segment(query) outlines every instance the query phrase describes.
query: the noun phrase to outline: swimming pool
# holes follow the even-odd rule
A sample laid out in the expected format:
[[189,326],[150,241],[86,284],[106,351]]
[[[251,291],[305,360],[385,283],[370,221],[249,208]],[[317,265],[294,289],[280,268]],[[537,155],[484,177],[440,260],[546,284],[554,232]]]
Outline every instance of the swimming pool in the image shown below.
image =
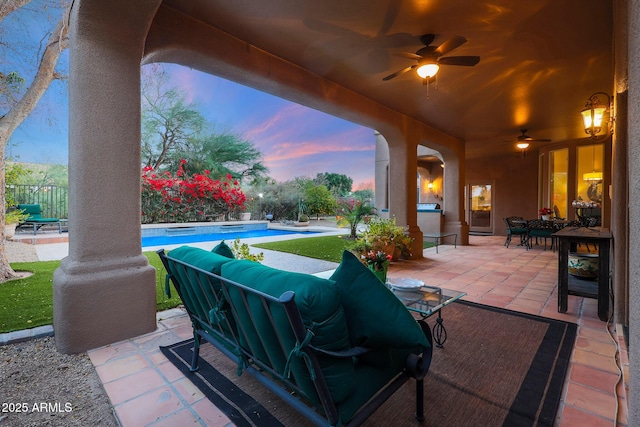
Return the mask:
[[176,227],[160,229],[143,229],[142,238],[142,247],[171,245],[180,244],[225,240],[229,243],[239,237],[240,239],[298,234],[317,234],[317,231],[292,231],[276,229],[268,229],[265,223],[265,227],[248,227],[244,226],[230,227],[221,226],[203,227]]

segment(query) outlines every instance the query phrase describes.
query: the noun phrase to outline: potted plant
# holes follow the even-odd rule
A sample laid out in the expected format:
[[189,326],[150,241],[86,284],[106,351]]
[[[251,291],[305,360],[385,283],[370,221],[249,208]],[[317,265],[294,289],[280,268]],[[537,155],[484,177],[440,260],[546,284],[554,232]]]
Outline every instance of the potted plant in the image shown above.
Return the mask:
[[539,210],[539,214],[542,220],[548,220],[553,214],[553,210],[549,208],[545,207],[544,207]]
[[406,232],[405,227],[397,226],[395,217],[387,219],[379,218],[372,218],[368,225],[368,229],[363,233],[362,238],[369,243],[372,248],[377,251],[381,251],[391,256],[393,260],[397,260],[401,255],[410,256],[412,238]]
[[368,267],[382,282],[382,283],[386,283],[386,279],[389,263],[391,260],[391,255],[388,255],[381,251],[371,250],[360,256],[361,258]]
[[6,212],[5,217],[5,231],[4,233],[5,239],[11,239],[15,234],[15,230],[19,223],[27,219],[29,215],[18,209],[11,209]]

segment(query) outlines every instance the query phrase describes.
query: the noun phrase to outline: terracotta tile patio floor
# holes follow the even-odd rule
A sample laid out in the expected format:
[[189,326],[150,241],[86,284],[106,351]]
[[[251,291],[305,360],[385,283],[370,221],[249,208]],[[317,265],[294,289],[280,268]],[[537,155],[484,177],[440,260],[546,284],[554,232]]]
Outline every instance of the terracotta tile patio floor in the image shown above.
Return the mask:
[[[569,296],[569,310],[566,314],[557,313],[557,254],[540,246],[527,250],[514,244],[507,248],[503,246],[504,238],[497,236],[470,236],[470,246],[440,245],[437,255],[434,248],[424,250],[425,259],[418,261],[402,261],[391,265],[389,276],[419,278],[429,284],[468,293],[465,300],[577,323],[578,333],[555,426],[612,426],[616,419],[619,426],[627,426],[627,384],[619,378],[616,360],[618,342],[621,346],[618,357],[627,379],[628,358],[624,339],[614,326],[597,319],[597,300]],[[186,315],[180,308],[158,313],[158,329],[152,333],[90,351],[89,355],[105,387],[120,423],[123,427],[192,425],[215,426],[234,425],[190,383],[160,352],[158,346],[177,342],[191,337],[191,325]]]

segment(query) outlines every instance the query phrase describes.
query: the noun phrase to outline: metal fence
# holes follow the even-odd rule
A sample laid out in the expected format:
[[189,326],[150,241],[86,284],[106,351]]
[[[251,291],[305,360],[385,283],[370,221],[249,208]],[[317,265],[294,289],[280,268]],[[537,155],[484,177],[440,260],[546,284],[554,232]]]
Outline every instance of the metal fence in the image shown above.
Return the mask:
[[52,218],[68,218],[68,188],[52,185],[9,185],[6,189],[7,197],[11,196],[16,204],[40,204],[43,217]]

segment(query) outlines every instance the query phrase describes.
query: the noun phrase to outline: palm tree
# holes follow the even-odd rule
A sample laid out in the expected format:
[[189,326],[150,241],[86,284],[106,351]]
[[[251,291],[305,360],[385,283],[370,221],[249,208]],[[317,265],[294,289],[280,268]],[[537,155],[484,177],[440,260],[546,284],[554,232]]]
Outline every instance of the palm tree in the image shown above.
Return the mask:
[[367,216],[375,214],[376,209],[370,205],[368,200],[358,199],[350,199],[339,204],[339,212],[346,222],[348,221],[350,228],[350,239],[356,239],[357,237],[356,233],[358,224]]

